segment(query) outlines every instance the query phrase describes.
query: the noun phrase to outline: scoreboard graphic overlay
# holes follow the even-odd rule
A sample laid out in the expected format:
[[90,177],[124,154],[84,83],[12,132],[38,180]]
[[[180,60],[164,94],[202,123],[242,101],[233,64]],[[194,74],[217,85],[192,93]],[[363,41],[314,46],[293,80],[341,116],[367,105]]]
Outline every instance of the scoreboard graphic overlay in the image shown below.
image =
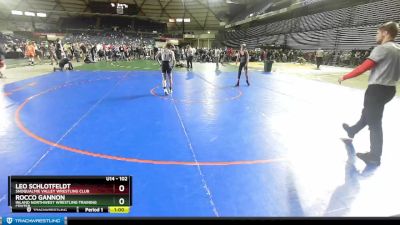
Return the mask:
[[128,213],[132,204],[132,177],[130,176],[32,176],[9,176],[9,199],[8,203],[13,213],[23,212],[42,213],[48,213],[52,212],[59,213]]

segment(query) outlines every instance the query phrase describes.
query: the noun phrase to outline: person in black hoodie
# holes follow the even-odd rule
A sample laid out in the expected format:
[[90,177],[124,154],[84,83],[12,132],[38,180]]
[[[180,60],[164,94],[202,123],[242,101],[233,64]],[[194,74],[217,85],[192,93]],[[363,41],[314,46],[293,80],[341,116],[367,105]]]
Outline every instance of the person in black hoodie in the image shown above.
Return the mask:
[[61,60],[60,60],[59,64],[59,68],[55,67],[53,68],[54,72],[58,71],[56,70],[64,71],[64,66],[68,64],[67,70],[73,70],[73,66],[71,62],[72,56],[68,56],[71,58],[66,57]]
[[90,51],[91,61],[94,62],[95,62],[96,58],[95,59],[96,53],[97,52],[96,49],[97,51],[96,46],[95,44],[91,47]]
[[55,51],[57,59],[60,60],[64,57],[62,56],[65,56],[65,53],[60,39],[57,39],[56,44],[56,49]]

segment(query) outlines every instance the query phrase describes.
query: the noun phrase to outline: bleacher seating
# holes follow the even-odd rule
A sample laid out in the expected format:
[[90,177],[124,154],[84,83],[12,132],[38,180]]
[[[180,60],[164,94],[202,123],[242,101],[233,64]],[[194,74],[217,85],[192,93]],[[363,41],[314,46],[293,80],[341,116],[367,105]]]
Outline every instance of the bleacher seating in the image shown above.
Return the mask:
[[131,44],[152,44],[154,41],[155,35],[148,34],[144,35],[131,33],[132,34],[117,32],[86,32],[82,33],[71,33],[66,35],[64,41],[74,43],[85,43],[96,44],[100,43],[105,44],[122,44],[122,43],[126,44],[130,43]]
[[255,26],[244,29],[235,29],[235,31],[228,31],[224,32],[225,46],[237,48],[241,42],[247,42],[249,47],[256,47],[265,44],[285,44],[291,48],[312,50],[321,47],[325,49],[368,49],[376,44],[375,39],[376,29],[378,25],[389,21],[395,21],[400,22],[400,1],[388,0],[383,0],[355,6],[313,14]]
[[62,24],[62,28],[68,30],[82,30],[92,29],[111,30],[117,26],[119,31],[132,31],[151,32],[156,31],[159,33],[164,33],[166,30],[166,25],[162,23],[148,21],[144,20],[127,18],[111,17],[101,17],[98,24],[97,18],[91,17],[75,17],[63,19]]

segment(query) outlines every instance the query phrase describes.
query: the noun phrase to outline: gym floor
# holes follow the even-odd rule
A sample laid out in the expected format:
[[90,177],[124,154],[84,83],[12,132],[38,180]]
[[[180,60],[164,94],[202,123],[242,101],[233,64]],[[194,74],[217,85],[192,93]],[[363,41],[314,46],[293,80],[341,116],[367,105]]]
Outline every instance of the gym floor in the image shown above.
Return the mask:
[[[255,70],[250,71],[251,86],[246,86],[244,74],[239,88],[233,87],[237,78],[236,67],[215,69],[215,64],[205,64],[195,63],[193,72],[182,69],[174,71],[174,93],[170,96],[164,96],[161,86],[161,75],[156,66],[139,66],[134,70],[119,69],[127,63],[114,62],[115,70],[79,69],[72,71],[51,73],[14,82],[3,85],[0,97],[0,215],[6,216],[11,214],[7,204],[7,175],[133,175],[133,205],[129,216],[247,217],[252,216],[391,216],[400,214],[399,201],[400,182],[396,179],[399,169],[398,125],[400,108],[398,96],[386,105],[384,116],[384,149],[381,167],[375,168],[366,167],[364,163],[355,157],[355,152],[366,152],[369,148],[369,132],[366,128],[356,137],[352,145],[346,145],[339,139],[345,135],[341,127],[342,122],[355,123],[361,114],[364,91],[331,83],[305,79],[278,71],[267,73]],[[87,216],[102,216],[106,215],[88,214]]]

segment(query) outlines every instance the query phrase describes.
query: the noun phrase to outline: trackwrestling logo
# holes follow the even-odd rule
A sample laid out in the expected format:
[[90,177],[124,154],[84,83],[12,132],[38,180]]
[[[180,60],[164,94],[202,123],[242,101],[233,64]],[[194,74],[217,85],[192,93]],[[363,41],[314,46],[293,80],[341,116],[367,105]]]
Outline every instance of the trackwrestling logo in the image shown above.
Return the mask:
[[51,224],[55,225],[59,224],[63,225],[64,223],[64,218],[62,217],[57,217],[43,218],[33,217],[35,218],[29,217],[19,217],[15,218],[11,217],[6,217],[8,218],[3,218],[3,221],[10,225],[19,224],[29,225],[30,224]]

